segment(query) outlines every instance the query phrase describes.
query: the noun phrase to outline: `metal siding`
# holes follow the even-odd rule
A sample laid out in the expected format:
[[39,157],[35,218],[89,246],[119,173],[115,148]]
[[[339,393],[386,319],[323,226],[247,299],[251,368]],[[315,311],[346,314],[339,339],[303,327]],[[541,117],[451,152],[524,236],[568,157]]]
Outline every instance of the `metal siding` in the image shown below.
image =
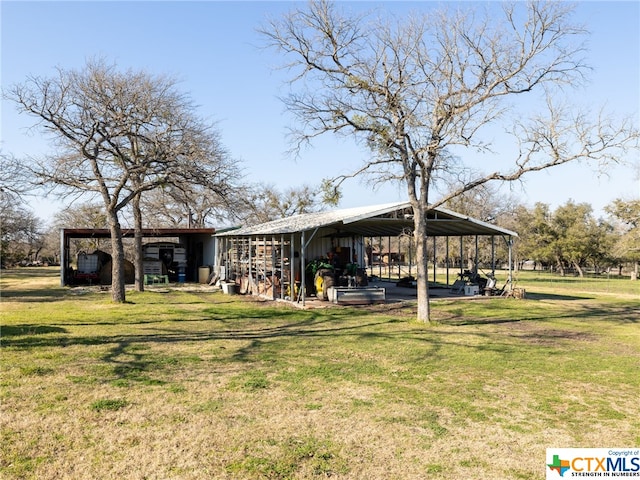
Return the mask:
[[308,261],[310,261],[319,258],[325,258],[330,250],[331,248],[331,243],[329,238],[324,237],[316,237],[312,239],[307,248],[306,255]]

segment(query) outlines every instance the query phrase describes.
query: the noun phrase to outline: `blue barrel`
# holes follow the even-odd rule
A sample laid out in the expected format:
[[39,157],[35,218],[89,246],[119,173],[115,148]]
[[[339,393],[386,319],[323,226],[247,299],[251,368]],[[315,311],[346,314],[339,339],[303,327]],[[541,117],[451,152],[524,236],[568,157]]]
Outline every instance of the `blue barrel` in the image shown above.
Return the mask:
[[185,267],[179,267],[178,272],[178,282],[181,283],[185,283],[186,279],[186,276]]

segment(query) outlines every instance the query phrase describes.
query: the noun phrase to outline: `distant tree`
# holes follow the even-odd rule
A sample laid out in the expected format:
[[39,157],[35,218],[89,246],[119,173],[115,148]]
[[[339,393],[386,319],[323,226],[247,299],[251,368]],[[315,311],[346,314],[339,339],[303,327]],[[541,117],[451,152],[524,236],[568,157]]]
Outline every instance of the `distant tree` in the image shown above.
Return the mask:
[[[199,199],[192,200],[185,198],[180,198],[181,193],[178,189],[177,196],[171,187],[154,189],[146,194],[141,206],[145,223],[149,227],[184,228],[202,225],[203,217],[207,214],[194,213],[194,208],[198,213],[202,209],[193,206]],[[206,201],[207,199],[204,195],[201,200]]]
[[15,157],[0,151],[0,260],[3,265],[9,265],[24,261],[30,261],[37,260],[39,252],[42,247],[42,220],[38,219],[31,210],[27,208],[24,198],[29,193],[30,185],[24,167]]
[[608,223],[594,218],[590,204],[569,201],[552,212],[547,204],[537,203],[531,210],[521,206],[517,212],[517,222],[519,235],[518,251],[521,258],[535,261],[534,265],[552,265],[564,276],[568,267],[574,269],[580,276],[584,276],[584,268],[591,264],[597,272],[611,261],[612,226]]
[[81,203],[83,204],[69,206],[58,212],[54,216],[54,226],[61,228],[84,228],[103,229],[108,228],[108,219],[104,210],[104,206],[96,203]]
[[194,115],[194,107],[187,96],[178,91],[175,80],[141,71],[118,72],[115,67],[99,61],[89,61],[80,71],[59,69],[57,76],[46,78],[31,77],[24,84],[13,86],[5,96],[15,102],[20,110],[37,118],[43,130],[51,134],[57,150],[54,154],[38,161],[30,169],[45,184],[54,185],[67,194],[96,196],[102,199],[112,239],[112,299],[117,302],[125,302],[124,273],[124,250],[119,216],[125,207],[131,206],[134,215],[137,287],[142,290],[141,225],[140,200],[143,193],[168,184],[192,182],[203,184],[211,180],[218,168],[234,171],[236,165],[226,157],[220,157],[217,132]]
[[633,279],[639,279],[640,249],[640,200],[629,200],[617,199],[606,207],[606,211],[612,215],[618,221],[619,225],[617,241],[612,248],[615,255],[619,257],[621,261],[634,263],[634,272]]
[[584,276],[584,268],[590,259],[596,266],[606,257],[606,235],[609,229],[608,225],[596,221],[592,214],[592,208],[589,204],[583,203],[577,204],[569,200],[565,205],[558,207],[554,213],[551,224],[556,236],[557,266],[562,269],[565,263],[573,267],[581,277]]
[[557,234],[553,229],[551,223],[552,218],[549,205],[541,203],[536,203],[532,210],[522,206],[516,210],[516,219],[515,229],[519,235],[517,246],[518,255],[522,261],[533,260],[535,269],[538,265],[546,266],[554,263],[558,255],[556,248]]
[[[346,5],[328,1],[312,1],[307,8],[298,8],[280,20],[274,20],[262,31],[269,44],[286,55],[285,66],[293,72],[291,84],[302,87],[283,100],[288,108],[297,117],[297,127],[291,130],[295,147],[299,148],[325,132],[348,135],[362,141],[374,155],[352,174],[331,179],[337,188],[348,177],[365,174],[373,175],[380,182],[399,181],[405,184],[414,215],[414,234],[417,248],[418,320],[430,321],[427,281],[427,210],[492,180],[513,181],[528,173],[579,160],[612,161],[623,156],[625,148],[636,144],[638,136],[635,127],[627,122],[617,123],[601,115],[562,108],[552,101],[567,98],[561,89],[579,84],[588,70],[582,59],[584,30],[571,22],[572,7],[562,2],[499,3],[502,13],[492,11],[477,15],[468,8],[456,7],[409,16],[404,22],[389,15],[342,15],[337,8]],[[503,120],[522,96],[537,98],[548,113],[525,120],[520,109],[509,130],[515,135],[520,151],[512,160],[512,167],[501,170],[485,164],[486,171],[467,169],[452,152],[453,148],[488,152],[491,145],[484,140],[482,128]],[[434,202],[431,189],[443,177],[456,173],[460,176],[457,187]]]
[[[234,209],[233,194],[230,190],[222,193],[215,193],[211,187],[193,183],[180,186],[170,185],[156,189],[145,194],[142,205],[146,227],[153,227],[164,226],[168,227],[199,228],[215,227],[219,223],[226,223],[230,215],[230,211]],[[243,192],[243,188],[238,186],[234,190]]]
[[[518,232],[512,223],[513,214],[520,203],[509,195],[501,194],[495,186],[487,183],[479,186],[447,201],[444,206],[454,211],[486,222],[500,225]],[[493,259],[497,262],[507,261],[508,255],[508,250],[506,242],[499,238],[497,242],[495,238],[481,237],[478,241],[478,249],[476,253],[476,242],[467,242],[467,261],[470,270],[475,267],[475,261],[488,265]]]
[[43,263],[47,263],[50,265],[59,265],[60,263],[61,244],[60,239],[60,230],[47,226],[43,233],[42,242],[43,247],[40,253],[40,259]]
[[[108,219],[104,209],[104,206],[96,203],[84,203],[77,205],[74,204],[56,213],[53,219],[52,230],[57,231],[58,243],[60,237],[59,230],[65,228],[77,228],[108,229]],[[83,239],[75,239],[73,242],[76,252],[80,250],[90,252],[98,249],[102,249],[104,240],[99,238],[87,238]]]
[[19,203],[0,201],[0,260],[4,266],[16,264],[22,262],[33,262],[39,260],[39,255],[43,245],[43,239],[44,233],[42,229],[43,224],[42,220],[36,217],[33,212],[29,210]]
[[595,273],[601,273],[606,270],[608,270],[613,266],[619,264],[619,261],[614,254],[613,249],[616,239],[615,230],[614,225],[605,219],[592,217],[591,226],[591,235],[588,239],[591,244],[590,254],[588,258],[589,262]]
[[320,192],[322,187],[305,185],[278,190],[274,185],[257,184],[243,189],[240,196],[235,203],[239,206],[235,212],[237,217],[247,224],[257,224],[294,215],[321,211],[327,207],[326,199]]

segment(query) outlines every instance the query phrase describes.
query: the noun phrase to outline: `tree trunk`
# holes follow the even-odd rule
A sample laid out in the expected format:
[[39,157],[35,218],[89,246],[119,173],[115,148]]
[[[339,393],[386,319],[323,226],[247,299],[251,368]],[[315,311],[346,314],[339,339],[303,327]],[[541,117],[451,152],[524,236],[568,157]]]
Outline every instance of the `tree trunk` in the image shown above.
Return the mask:
[[556,256],[556,261],[557,267],[562,277],[566,276],[565,275],[565,271],[563,262],[557,257]]
[[124,265],[124,249],[122,237],[121,227],[119,223],[117,212],[110,210],[107,211],[112,247],[112,282],[111,286],[112,296],[112,300],[117,303],[123,303],[126,301],[125,290]]
[[428,286],[427,249],[426,209],[414,207],[414,235],[416,243],[416,259],[418,259],[416,267],[417,275],[417,320],[427,323],[430,323],[430,306]]
[[573,264],[576,269],[578,272],[579,277],[582,278],[584,277],[584,272],[583,270],[578,263],[574,261]]
[[140,194],[136,194],[132,200],[132,207],[134,218],[134,259],[135,279],[134,286],[135,290],[140,292],[144,291],[144,278],[143,265],[142,242],[142,213],[140,207]]

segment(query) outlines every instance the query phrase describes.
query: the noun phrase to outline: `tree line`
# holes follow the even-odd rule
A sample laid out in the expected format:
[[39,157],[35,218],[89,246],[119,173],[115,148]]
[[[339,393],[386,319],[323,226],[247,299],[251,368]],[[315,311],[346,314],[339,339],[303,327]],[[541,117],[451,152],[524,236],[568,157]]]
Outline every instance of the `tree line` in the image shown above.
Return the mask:
[[609,218],[595,218],[590,204],[570,201],[552,211],[547,204],[539,203],[528,209],[521,207],[516,213],[518,233],[521,237],[517,247],[517,252],[520,259],[532,262],[532,268],[547,268],[558,272],[562,275],[573,273],[583,277],[587,269],[595,273],[610,272],[621,274],[625,265],[632,265],[631,277],[637,279],[640,260],[640,200],[625,201],[619,198],[606,207]]
[[[495,189],[484,186],[448,202],[446,206],[453,210],[500,226],[516,232],[518,236],[513,243],[512,254],[515,268],[553,271],[560,275],[574,275],[583,276],[588,273],[623,275],[638,280],[640,261],[640,200],[626,199],[616,199],[606,206],[602,215],[596,215],[589,203],[577,203],[570,199],[564,204],[552,209],[549,204],[538,202],[531,206],[524,205],[512,196],[500,195]],[[477,247],[473,238],[463,242],[462,259],[456,247],[450,245],[450,259],[457,265],[466,264],[468,269],[473,269],[476,260],[484,270],[507,265],[508,249],[505,242],[493,240],[489,237],[479,237]],[[443,254],[445,248],[441,241],[436,247],[436,262],[446,263]],[[428,258],[433,258],[431,251]]]
[[[447,204],[453,210],[511,229],[520,235],[513,244],[513,255],[516,268],[553,271],[561,275],[582,275],[586,273],[627,275],[637,280],[640,261],[640,200],[615,200],[605,208],[606,217],[595,216],[591,205],[570,200],[553,210],[548,204],[539,202],[532,206],[523,205],[514,198],[508,198],[491,189],[483,188]],[[51,224],[46,223],[20,202],[7,202],[4,194],[0,199],[0,220],[3,225],[1,250],[3,266],[57,264],[60,257],[60,241],[59,232],[61,228],[107,228],[107,219],[100,204],[84,204],[68,208],[56,214]],[[315,190],[308,186],[282,191],[260,184],[251,194],[263,199],[264,205],[257,223],[329,207],[318,202]],[[476,259],[484,269],[492,267],[492,262],[499,268],[507,263],[508,253],[503,241],[493,242],[488,238],[480,237],[477,252],[474,242],[466,242],[462,259],[456,247],[451,247],[449,259],[443,257],[443,240],[438,240],[435,254],[436,262],[444,265],[447,260],[457,265],[466,262],[471,269]],[[188,214],[175,214],[181,209],[178,202],[148,202],[143,205],[144,217],[152,220],[149,226],[190,228]],[[109,241],[102,239],[74,239],[76,251],[107,250],[110,246]],[[127,245],[128,257],[133,258],[133,249]],[[430,246],[429,258],[434,259],[434,253]]]

